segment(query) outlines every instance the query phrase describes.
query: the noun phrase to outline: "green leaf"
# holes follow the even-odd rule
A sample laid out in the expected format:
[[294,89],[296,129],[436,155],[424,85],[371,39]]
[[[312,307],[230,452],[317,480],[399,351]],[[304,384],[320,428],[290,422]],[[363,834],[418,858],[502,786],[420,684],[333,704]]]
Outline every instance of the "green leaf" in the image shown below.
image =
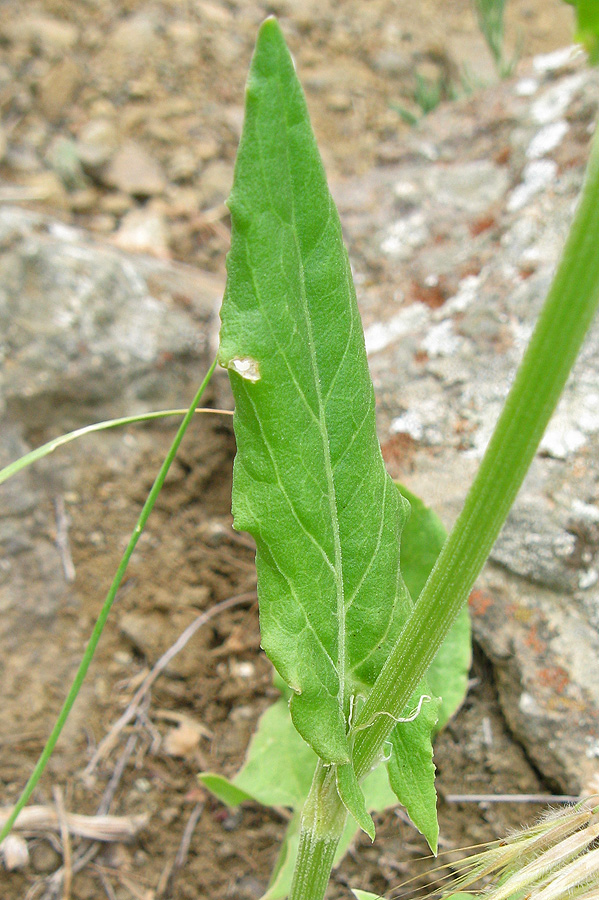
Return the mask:
[[352,892],[357,899],[358,900],[384,900],[380,894],[375,894],[371,892],[357,889],[352,889]]
[[257,798],[252,794],[241,789],[225,777],[214,773],[200,773],[197,778],[202,784],[224,804],[231,807],[235,807],[247,800],[254,800]]
[[413,721],[398,723],[390,735],[391,754],[387,766],[391,786],[408,813],[412,822],[427,840],[432,852],[436,855],[439,833],[436,809],[435,769],[430,738],[430,734],[437,721],[437,708],[438,704],[436,700],[423,700],[416,696],[414,706],[418,713]]
[[[471,629],[468,608],[464,606],[427,672],[427,682],[432,693],[441,699],[436,730],[441,730],[457,710],[466,695],[471,661]],[[397,483],[401,493],[410,503],[411,513],[402,533],[401,561],[402,575],[412,598],[416,602],[446,539],[446,531],[439,517],[405,486]]]
[[298,851],[301,825],[301,811],[298,811],[292,818],[286,830],[285,836],[270,881],[268,889],[260,900],[285,900],[288,896],[290,890]]
[[375,835],[375,829],[373,821],[367,810],[365,798],[356,776],[352,764],[336,766],[336,772],[337,788],[343,804],[363,831],[374,841]]
[[235,806],[247,799],[253,799],[266,806],[283,806],[301,810],[309,791],[317,760],[315,754],[301,738],[293,726],[290,718],[287,700],[282,697],[263,713],[256,731],[249,745],[245,764],[232,781],[210,773],[204,773],[198,776],[205,786],[228,806]]
[[575,40],[583,44],[589,55],[589,60],[591,64],[595,64],[599,63],[599,3],[595,0],[565,0],[576,9],[576,19]]
[[298,731],[326,763],[348,764],[350,757],[347,729],[352,698],[368,693],[410,611],[409,597],[399,574],[399,540],[407,506],[385,470],[375,429],[374,398],[352,279],[337,212],[329,192],[299,82],[277,23],[271,18],[261,27],[247,87],[246,115],[229,203],[232,219],[232,246],[228,259],[228,282],[223,306],[219,362],[229,370],[236,406],[234,422],[238,449],[234,470],[233,507],[236,528],[250,532],[256,541],[262,646],[294,693],[289,707]]

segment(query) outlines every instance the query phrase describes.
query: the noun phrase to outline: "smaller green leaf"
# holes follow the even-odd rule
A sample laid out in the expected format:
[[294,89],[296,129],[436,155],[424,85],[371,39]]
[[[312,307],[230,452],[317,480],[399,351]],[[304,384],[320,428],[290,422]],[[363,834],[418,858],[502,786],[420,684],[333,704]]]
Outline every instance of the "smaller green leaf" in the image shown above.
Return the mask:
[[436,793],[434,783],[435,768],[430,740],[430,734],[436,723],[438,704],[436,699],[423,702],[415,696],[415,708],[420,701],[420,710],[414,721],[397,723],[390,737],[391,755],[387,763],[390,783],[399,800],[406,809],[411,820],[416,827],[425,837],[432,851],[436,856],[438,840],[438,824],[436,812]]
[[337,766],[336,771],[337,788],[343,804],[362,830],[374,841],[375,837],[375,829],[373,821],[367,810],[364,795],[355,774],[352,763],[344,765]]
[[256,799],[252,795],[237,787],[235,784],[224,777],[214,773],[200,773],[197,778],[202,784],[224,804],[230,807],[235,807],[247,800],[252,800]]
[[216,796],[228,805],[237,805],[247,799],[252,799],[266,806],[282,806],[294,809],[301,808],[309,791],[316,763],[316,756],[295,730],[291,721],[287,700],[283,696],[263,713],[249,746],[245,764],[232,781],[209,773],[202,774],[198,777]]
[[291,819],[285,833],[284,839],[266,892],[260,900],[285,900],[288,896],[291,886],[299,844],[301,821],[301,811],[297,811]]
[[352,892],[357,899],[358,900],[384,900],[380,894],[374,894],[374,893],[357,889],[352,889]]

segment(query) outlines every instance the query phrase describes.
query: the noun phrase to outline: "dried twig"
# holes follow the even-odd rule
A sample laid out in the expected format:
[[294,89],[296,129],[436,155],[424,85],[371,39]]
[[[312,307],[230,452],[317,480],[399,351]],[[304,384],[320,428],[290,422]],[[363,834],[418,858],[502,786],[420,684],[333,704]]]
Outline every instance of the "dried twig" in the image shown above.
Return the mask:
[[[73,835],[91,840],[105,842],[126,842],[134,838],[147,822],[149,817],[144,814],[133,816],[117,816],[105,815],[89,816],[65,812],[65,818],[69,832]],[[17,818],[14,829],[21,832],[60,831],[60,822],[57,812],[53,807],[37,805],[24,808]],[[12,807],[2,807],[0,811],[0,826],[4,824],[12,811]]]
[[96,866],[94,867],[100,879],[105,892],[109,900],[117,900],[117,898],[111,883],[110,882],[100,866]]
[[446,802],[453,803],[561,803],[569,804],[579,802],[580,796],[543,794],[448,794],[443,796]]
[[160,900],[165,894],[169,885],[173,872],[183,868],[186,862],[192,837],[204,809],[204,803],[201,802],[196,804],[191,812],[183,832],[179,846],[174,861],[168,862],[161,873],[156,889],[155,894],[156,900]]
[[62,845],[63,870],[62,883],[62,894],[63,900],[70,900],[71,887],[72,881],[72,859],[71,844],[69,828],[62,792],[59,786],[54,786],[53,793],[60,832]]
[[61,558],[65,579],[68,583],[72,583],[75,579],[75,568],[71,554],[68,533],[68,517],[65,510],[64,498],[60,494],[54,498],[54,504],[56,523],[56,533],[55,542]]
[[158,677],[167,667],[175,656],[183,649],[194,634],[204,625],[213,618],[228,609],[254,601],[257,594],[253,591],[231,597],[217,604],[201,614],[184,630],[177,640],[159,659],[148,674],[138,689],[124,712],[114,724],[98,746],[83,773],[84,777],[90,777],[101,759],[105,757],[113,748],[121,731],[134,719],[141,703]]
[[174,864],[174,869],[180,869],[185,865],[192,837],[203,811],[204,807],[204,802],[196,804],[190,815],[182,836],[181,842],[177,852]]
[[109,811],[113,799],[127,764],[135,749],[138,741],[138,736],[133,733],[129,738],[112,774],[103,794],[97,811],[97,815],[106,815]]

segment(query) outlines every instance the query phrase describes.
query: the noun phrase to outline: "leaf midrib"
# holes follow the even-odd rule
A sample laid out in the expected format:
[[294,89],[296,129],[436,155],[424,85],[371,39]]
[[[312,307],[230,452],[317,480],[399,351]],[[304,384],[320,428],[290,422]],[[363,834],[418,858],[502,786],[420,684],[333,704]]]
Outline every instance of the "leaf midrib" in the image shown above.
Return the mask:
[[[289,157],[287,109],[284,100],[280,72],[277,79],[279,94],[285,119],[285,156],[289,180],[293,187],[291,194],[291,224],[293,240],[298,258],[300,281],[300,296],[307,327],[309,356],[314,379],[318,408],[318,427],[322,442],[330,512],[333,532],[335,557],[334,572],[337,598],[337,668],[339,683],[338,695],[340,708],[343,714],[345,689],[346,667],[346,616],[344,596],[343,565],[335,486],[322,389],[309,308],[306,291],[304,261],[297,236],[295,206],[295,183]],[[326,228],[330,219],[332,201],[329,194],[329,203],[328,216],[324,228]],[[261,160],[263,166],[264,160],[260,143]]]

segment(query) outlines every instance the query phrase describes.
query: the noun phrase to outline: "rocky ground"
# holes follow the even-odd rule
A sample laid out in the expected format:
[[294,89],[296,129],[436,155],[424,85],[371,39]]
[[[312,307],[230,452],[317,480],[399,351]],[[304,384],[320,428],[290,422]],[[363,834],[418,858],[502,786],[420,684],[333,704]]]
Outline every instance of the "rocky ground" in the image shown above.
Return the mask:
[[[242,121],[243,88],[257,26],[267,13],[278,14],[302,75],[323,156],[332,177],[363,172],[385,157],[385,142],[410,128],[404,115],[420,116],[422,108],[414,98],[419,79],[443,97],[462,95],[496,79],[495,69],[475,21],[469,0],[446,4],[432,0],[417,4],[392,0],[348,0],[344,3],[278,0],[271,2],[146,2],[99,0],[83,3],[54,0],[20,3],[3,0],[0,24],[0,175],[3,181],[0,197],[4,202],[33,202],[61,212],[62,218],[109,237],[120,246],[182,260],[213,270],[221,270],[229,233],[224,200],[230,188],[233,162]],[[571,33],[571,12],[560,0],[510,0],[505,57],[542,52],[567,42]]]
[[[569,43],[572,12],[557,0],[511,0],[506,55],[521,54],[520,79],[500,85],[468,2],[270,2],[26,2],[0,5],[0,322],[4,370],[0,378],[1,458],[7,461],[32,446],[88,421],[186,402],[208,358],[229,238],[226,198],[242,119],[243,86],[257,25],[267,12],[278,14],[297,61],[323,155],[338,197],[356,271],[380,406],[381,435],[390,468],[405,477],[450,521],[484,439],[486,424],[526,331],[525,306],[538,303],[578,185],[596,100],[591,82],[580,81],[546,103],[548,127],[567,119],[570,134],[531,158],[558,179],[556,227],[545,234],[539,226],[555,209],[538,205],[525,174],[526,150],[543,124],[530,112],[537,91],[548,91],[553,78],[579,78],[581,68],[535,73],[525,58]],[[37,803],[70,810],[95,816],[106,807],[143,831],[108,848],[73,837],[74,870],[64,886],[64,841],[47,829],[33,828],[27,864],[17,865],[2,890],[7,898],[66,896],[85,898],[259,898],[285,825],[279,815],[247,805],[233,815],[205,796],[194,780],[200,767],[231,773],[240,765],[255,720],[273,696],[268,665],[259,651],[252,550],[229,526],[230,470],[234,447],[227,419],[197,426],[174,469],[135,559],[81,699],[35,798]],[[571,491],[545,491],[546,477],[564,484],[572,451],[554,437],[545,453],[548,476],[538,477],[545,503],[506,534],[474,608],[479,642],[469,699],[436,744],[443,849],[494,837],[533,814],[532,806],[457,803],[443,798],[466,793],[524,793],[580,787],[569,744],[561,757],[542,728],[531,736],[526,726],[547,700],[557,728],[564,730],[564,709],[581,716],[599,704],[579,694],[566,657],[545,658],[563,597],[575,592],[594,610],[579,577],[594,571],[594,472],[583,442],[573,463],[586,492],[579,516],[578,562],[567,559]],[[172,433],[165,425],[92,439],[85,450],[66,448],[2,494],[0,591],[3,703],[0,709],[0,802],[15,800],[57,712],[108,583]],[[335,876],[330,898],[348,897],[347,884],[388,892],[429,866],[420,837],[394,812],[378,821],[376,845],[362,839]],[[166,671],[108,751],[94,754],[158,659],[198,614],[235,595],[241,604],[208,623]],[[495,368],[474,370],[487,398],[464,414],[462,380],[439,341],[467,368],[492,348]],[[510,615],[527,625],[520,656],[504,645],[496,596],[509,598]],[[517,539],[542,515],[554,554],[537,554]],[[424,111],[423,82],[445,98],[439,111],[414,128]],[[456,475],[443,487],[423,471],[430,460]],[[516,605],[503,571],[526,580]],[[470,308],[468,298],[480,284],[490,305]],[[408,373],[401,399],[391,387],[397,370]],[[223,380],[207,402],[228,403]],[[518,706],[519,679],[526,683],[527,706]],[[501,251],[509,263],[493,269]]]

